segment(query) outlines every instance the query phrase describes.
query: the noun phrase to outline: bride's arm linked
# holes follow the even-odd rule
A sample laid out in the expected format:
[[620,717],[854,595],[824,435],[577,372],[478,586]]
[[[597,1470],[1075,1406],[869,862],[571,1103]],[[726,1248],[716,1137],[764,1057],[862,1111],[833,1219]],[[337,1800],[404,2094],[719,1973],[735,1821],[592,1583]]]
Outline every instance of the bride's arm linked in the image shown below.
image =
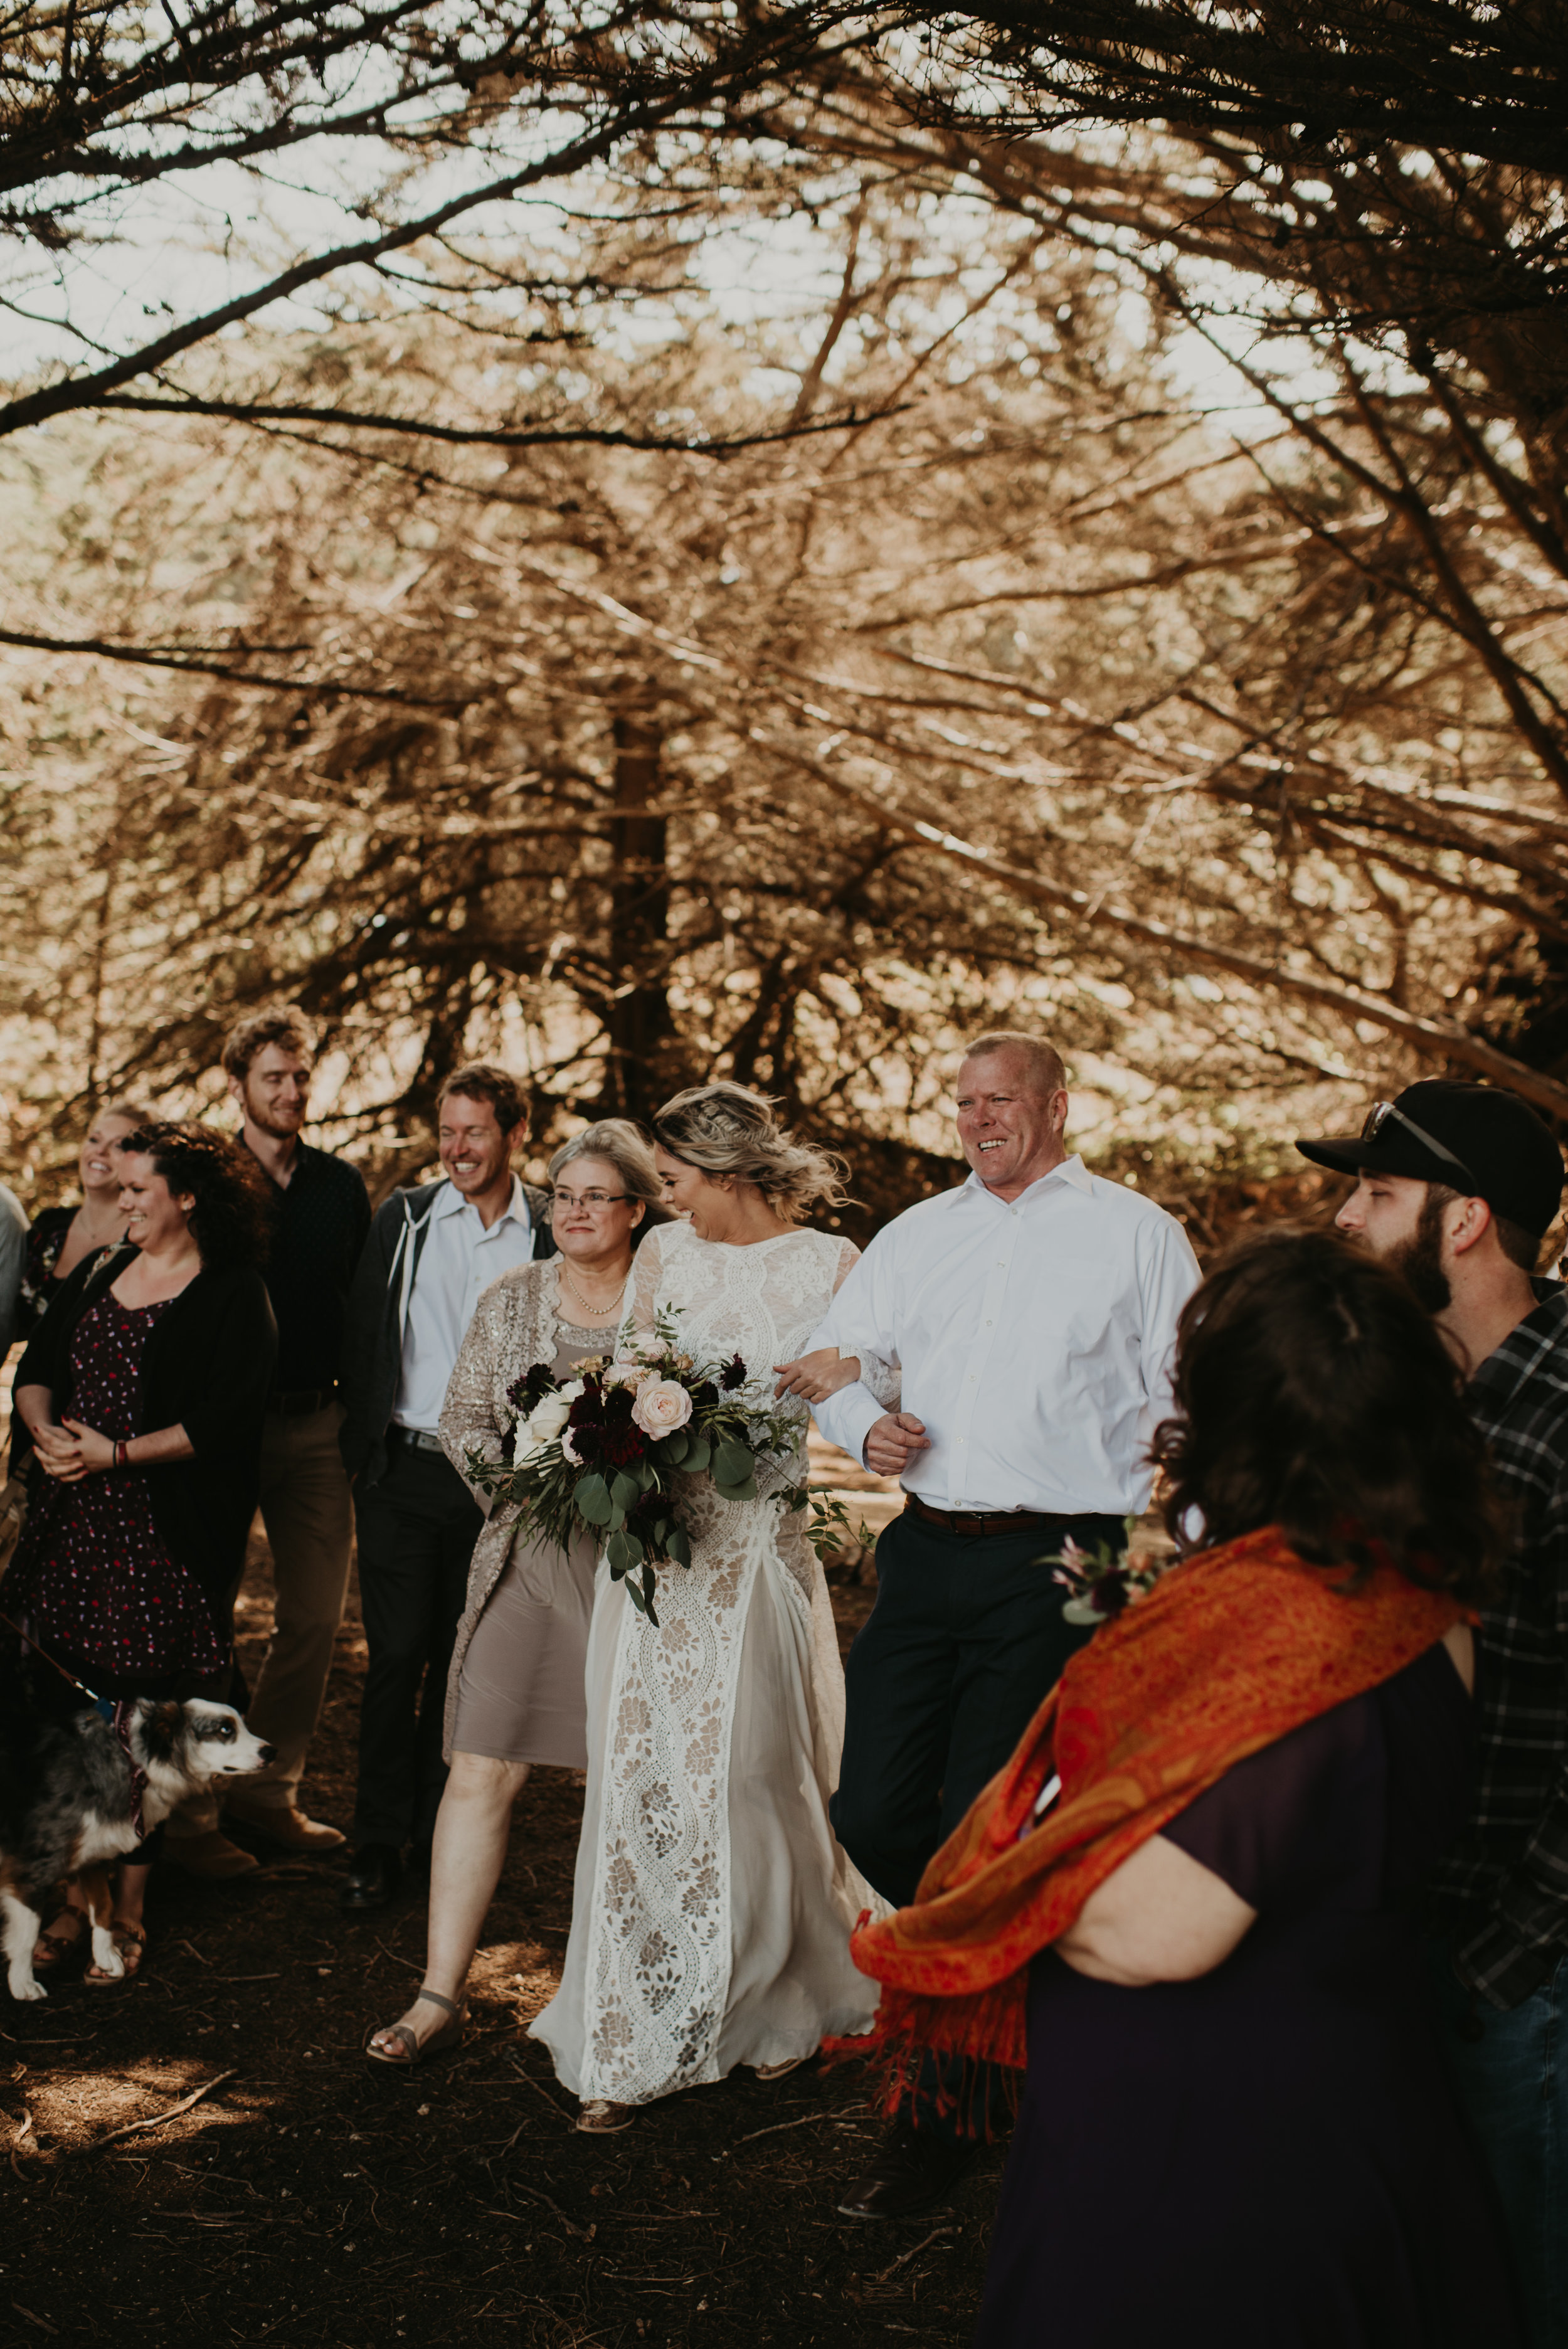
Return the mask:
[[[838,1345],[820,1346],[791,1361],[774,1366],[779,1374],[775,1392],[779,1398],[794,1393],[812,1406],[827,1401],[845,1388],[858,1384],[886,1412],[898,1412],[901,1397],[901,1371],[896,1360],[882,1356],[862,1340],[858,1352],[845,1355]],[[835,1299],[861,1257],[852,1242],[841,1241],[831,1288]]]
[[[844,1356],[836,1346],[826,1346],[804,1354],[791,1361],[773,1366],[779,1374],[774,1394],[779,1399],[792,1393],[813,1405],[826,1401],[845,1387],[859,1382],[887,1410],[897,1411],[900,1400],[900,1373],[897,1366],[864,1348],[860,1353]],[[835,1297],[860,1257],[860,1251],[848,1240],[842,1242],[831,1289]]]

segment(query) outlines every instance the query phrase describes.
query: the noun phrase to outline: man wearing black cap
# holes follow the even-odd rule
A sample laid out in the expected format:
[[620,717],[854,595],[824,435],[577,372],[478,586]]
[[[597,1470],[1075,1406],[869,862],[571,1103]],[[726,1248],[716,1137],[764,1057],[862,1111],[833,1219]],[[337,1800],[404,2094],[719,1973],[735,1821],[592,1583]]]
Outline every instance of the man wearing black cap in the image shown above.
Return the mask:
[[1470,1403],[1518,1515],[1514,1543],[1496,1603],[1483,1613],[1480,1634],[1477,1777],[1470,1820],[1432,1882],[1433,1975],[1450,2077],[1488,2161],[1509,2225],[1533,2343],[1568,2345],[1568,1288],[1533,1276],[1564,1187],[1562,1152],[1546,1126],[1518,1096],[1481,1085],[1429,1080],[1373,1108],[1357,1139],[1297,1143],[1308,1159],[1358,1178],[1336,1221],[1346,1234],[1405,1274],[1470,1371]]

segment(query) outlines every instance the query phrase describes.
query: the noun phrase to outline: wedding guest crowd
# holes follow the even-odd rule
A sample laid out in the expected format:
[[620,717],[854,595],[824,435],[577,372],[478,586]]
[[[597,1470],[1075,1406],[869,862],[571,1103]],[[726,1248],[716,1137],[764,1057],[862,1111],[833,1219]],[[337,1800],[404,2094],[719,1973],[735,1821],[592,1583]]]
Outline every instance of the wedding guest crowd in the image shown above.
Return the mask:
[[[830,1228],[842,1170],[760,1094],[721,1080],[679,1092],[641,1130],[609,1118],[556,1150],[542,1190],[514,1171],[530,1127],[523,1088],[494,1062],[451,1070],[436,1101],[440,1176],[370,1206],[357,1170],[304,1141],[315,1055],[309,1024],[287,1007],[239,1022],[222,1054],[240,1136],[105,1102],[81,1146],[81,1203],[26,1218],[0,1189],[0,1339],[20,1329],[12,1468],[31,1450],[28,1511],[0,1600],[27,1638],[32,1701],[59,1715],[91,1695],[247,1695],[233,1662],[232,1611],[258,1503],[273,1559],[273,1629],[249,1717],[277,1757],[228,1807],[251,1836],[308,1855],[346,1839],[300,1802],[356,1541],[366,1648],[346,1909],[375,1909],[428,1877],[428,1964],[413,2002],[365,2040],[373,2063],[405,2069],[461,2044],[467,1979],[531,1768],[583,1770],[586,1795],[562,1982],[534,2024],[590,2135],[628,2128],[649,2106],[744,2065],[772,2080],[817,2054],[869,2055],[892,2128],[837,2209],[875,2221],[937,2208],[984,2142],[1012,2136],[980,2326],[982,2349],[1061,2340],[1249,2349],[1261,2339],[1370,2349],[1568,2348],[1568,1291],[1540,1267],[1564,1185],[1560,1146],[1528,1105],[1498,1087],[1433,1080],[1374,1106],[1359,1136],[1297,1144],[1355,1185],[1332,1230],[1275,1230],[1201,1272],[1180,1223],[1069,1154],[1064,1066],[1043,1038],[995,1030],[968,1046],[955,1091],[966,1181],[893,1218],[862,1255]],[[635,1609],[592,1534],[549,1545],[478,1474],[511,1457],[519,1379],[608,1351],[627,1321],[728,1361],[775,1451],[754,1499],[690,1478],[691,1570],[661,1577],[658,1625]],[[804,1483],[807,1407],[830,1438],[903,1492],[876,1549],[876,1604],[842,1666],[820,1561],[779,1489]],[[169,1855],[213,1878],[254,1868],[210,1803],[169,1822]],[[118,1871],[113,1933],[129,1975],[138,1971],[153,1837]],[[84,1955],[84,1909],[67,1885],[37,1947],[39,1971]],[[1123,1556],[1157,1475],[1174,1557],[1160,1566]],[[1064,1614],[1055,1558],[1090,1557],[1107,1606]]]

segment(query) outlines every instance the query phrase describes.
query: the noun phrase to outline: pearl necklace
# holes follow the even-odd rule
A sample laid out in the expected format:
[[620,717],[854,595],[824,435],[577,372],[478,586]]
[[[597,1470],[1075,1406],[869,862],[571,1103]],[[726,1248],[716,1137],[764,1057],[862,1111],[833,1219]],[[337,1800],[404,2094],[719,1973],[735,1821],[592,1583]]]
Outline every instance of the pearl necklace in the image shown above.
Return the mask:
[[563,1257],[559,1263],[559,1272],[589,1320],[603,1319],[618,1309],[620,1299],[619,1289],[608,1304],[593,1305],[573,1278]]

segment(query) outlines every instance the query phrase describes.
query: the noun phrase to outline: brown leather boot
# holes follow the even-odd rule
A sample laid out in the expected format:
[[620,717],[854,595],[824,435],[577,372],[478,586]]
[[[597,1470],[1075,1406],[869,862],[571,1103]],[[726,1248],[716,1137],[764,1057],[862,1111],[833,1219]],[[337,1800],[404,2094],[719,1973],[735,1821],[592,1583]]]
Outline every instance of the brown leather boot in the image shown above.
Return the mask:
[[239,1878],[257,1870],[260,1864],[253,1855],[229,1840],[215,1827],[194,1837],[167,1837],[163,1855],[170,1862],[201,1880],[219,1881]]
[[232,1796],[226,1804],[227,1815],[251,1831],[297,1855],[307,1856],[337,1848],[346,1841],[343,1833],[330,1825],[312,1819],[294,1805],[248,1803]]

